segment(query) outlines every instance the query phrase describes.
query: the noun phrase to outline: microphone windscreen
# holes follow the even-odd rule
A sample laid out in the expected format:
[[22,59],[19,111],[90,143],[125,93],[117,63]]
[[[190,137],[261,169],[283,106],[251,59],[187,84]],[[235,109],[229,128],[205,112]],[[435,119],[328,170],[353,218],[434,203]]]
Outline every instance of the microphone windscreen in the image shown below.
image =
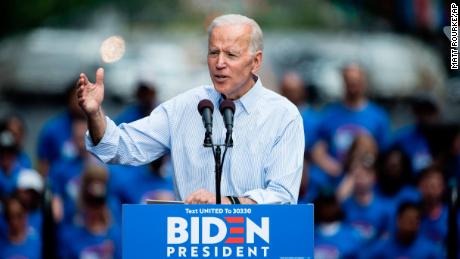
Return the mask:
[[214,110],[214,106],[212,102],[208,99],[204,99],[200,101],[198,105],[198,111],[199,111],[201,115],[202,113],[205,108],[210,108],[211,110],[211,114]]
[[227,109],[231,109],[232,113],[236,112],[235,111],[235,105],[233,101],[226,99],[222,101],[219,108],[219,109],[222,114],[224,110]]

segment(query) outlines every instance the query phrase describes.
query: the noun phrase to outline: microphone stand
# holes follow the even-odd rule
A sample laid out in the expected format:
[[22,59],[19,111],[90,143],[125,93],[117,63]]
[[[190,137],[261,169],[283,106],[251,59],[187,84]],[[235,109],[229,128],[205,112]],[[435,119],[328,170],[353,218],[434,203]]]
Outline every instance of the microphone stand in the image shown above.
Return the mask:
[[[216,204],[221,204],[221,186],[222,170],[225,157],[226,153],[227,153],[228,147],[233,147],[233,141],[231,136],[231,132],[227,132],[225,144],[213,144],[211,135],[207,135],[204,142],[204,147],[210,147],[212,148],[215,164],[215,177],[216,197]],[[221,147],[225,147],[225,148],[222,156],[221,154]]]
[[219,145],[216,146],[215,157],[215,175],[216,181],[215,179],[216,191],[216,204],[221,204],[221,185],[222,167],[223,161],[221,161],[221,149]]

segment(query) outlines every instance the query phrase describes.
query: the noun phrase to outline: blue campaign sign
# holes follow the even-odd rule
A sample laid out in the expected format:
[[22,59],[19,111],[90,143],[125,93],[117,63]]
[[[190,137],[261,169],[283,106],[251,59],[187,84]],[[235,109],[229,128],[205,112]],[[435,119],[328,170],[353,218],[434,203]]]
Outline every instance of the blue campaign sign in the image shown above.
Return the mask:
[[313,258],[313,205],[180,205],[151,204],[153,205],[123,205],[123,258],[128,259],[132,258],[139,259],[147,258],[151,259],[168,258],[277,258],[284,259],[291,258],[302,259]]

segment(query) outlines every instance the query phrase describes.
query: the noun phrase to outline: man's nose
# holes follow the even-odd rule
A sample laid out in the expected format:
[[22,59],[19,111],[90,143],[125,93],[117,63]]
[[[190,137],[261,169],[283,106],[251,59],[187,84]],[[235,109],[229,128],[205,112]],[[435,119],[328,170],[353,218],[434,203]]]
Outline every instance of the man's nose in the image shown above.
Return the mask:
[[223,53],[220,53],[217,59],[216,68],[218,69],[222,69],[226,67],[226,61]]

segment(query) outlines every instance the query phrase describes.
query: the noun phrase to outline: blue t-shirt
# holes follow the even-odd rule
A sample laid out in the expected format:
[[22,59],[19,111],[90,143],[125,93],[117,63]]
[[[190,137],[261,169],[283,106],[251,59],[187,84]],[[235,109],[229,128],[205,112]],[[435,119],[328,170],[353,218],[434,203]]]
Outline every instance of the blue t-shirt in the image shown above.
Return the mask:
[[29,229],[26,236],[25,240],[19,244],[13,243],[9,241],[5,232],[0,233],[0,259],[20,259],[24,258],[31,259],[41,259],[41,248],[42,244],[40,234],[36,232],[32,229]]
[[137,166],[128,166],[112,165],[110,169],[112,177],[111,181],[113,194],[118,197],[121,203],[144,203],[146,199],[159,199],[161,194],[162,193],[168,195],[172,198],[174,198],[174,189],[173,182],[171,177],[163,178],[151,171],[149,165]]
[[122,123],[129,123],[137,120],[147,116],[142,113],[140,106],[136,104],[132,104],[122,111],[114,121],[118,125]]
[[23,151],[21,151],[18,156],[18,160],[22,167],[27,168],[32,168],[32,163],[30,158],[27,153],[26,153]]
[[[73,221],[78,209],[78,202],[81,183],[81,176],[83,172],[85,164],[85,160],[79,156],[72,159],[66,159],[57,161],[50,170],[50,179],[52,192],[61,198],[63,203],[64,213],[63,224],[71,224]],[[119,222],[121,218],[121,209],[118,203],[111,194],[112,193],[108,192],[106,202],[112,213],[115,221]],[[107,188],[111,188],[108,185]]]
[[80,176],[83,170],[84,166],[84,160],[79,157],[72,159],[65,159],[56,161],[52,166],[49,173],[51,188],[54,194],[59,196],[62,199],[64,212],[64,217],[63,221],[68,223],[76,213],[77,208],[78,196],[80,185]]
[[428,143],[427,139],[422,134],[419,130],[416,125],[410,125],[402,128],[396,131],[394,139],[394,144],[401,148],[404,153],[408,156],[411,162],[412,170],[416,173],[430,165],[432,161],[432,157],[430,149]]
[[311,152],[313,146],[317,140],[317,133],[320,120],[320,118],[319,113],[309,106],[300,106],[299,109],[303,122],[304,133],[305,137],[305,147],[306,151]]
[[342,205],[342,208],[345,213],[345,221],[349,223],[353,227],[358,230],[364,239],[369,240],[373,240],[378,238],[385,233],[388,229],[391,218],[390,215],[391,211],[386,202],[374,194],[372,200],[369,204],[365,205],[359,204],[353,196],[344,201]]
[[314,241],[315,245],[314,250],[314,258],[321,259],[326,258],[330,259],[335,258],[352,258],[356,256],[363,243],[363,240],[358,232],[352,227],[345,223],[339,223],[338,230],[334,233],[328,234],[322,233],[320,225],[315,225]]
[[354,110],[347,107],[342,103],[338,103],[332,104],[326,107],[322,115],[322,119],[319,125],[318,134],[319,138],[325,141],[328,145],[328,153],[340,161],[343,161],[348,150],[357,135],[365,133],[373,136],[381,150],[386,148],[389,143],[389,128],[390,126],[388,116],[384,110],[372,102],[368,102],[359,109]]
[[77,155],[77,151],[75,146],[72,140],[72,118],[68,112],[64,112],[51,119],[45,124],[38,137],[37,152],[38,159],[45,160],[52,164],[57,160],[63,158],[73,158]]
[[0,171],[0,197],[11,195],[17,188],[17,181],[19,174],[19,173],[23,168],[19,162],[18,159],[14,164],[12,169],[10,173],[6,174],[1,168]]
[[445,256],[441,250],[429,241],[423,237],[418,237],[411,245],[406,246],[400,243],[392,236],[384,240],[380,240],[368,249],[364,249],[360,256],[363,258],[387,259],[388,258],[405,258],[409,259],[413,258],[422,259],[432,259],[445,258]]
[[121,236],[117,226],[110,227],[105,233],[97,234],[92,233],[82,226],[69,226],[63,231],[62,231],[60,236],[59,254],[61,258],[75,259],[82,258],[121,258]]
[[420,235],[422,235],[435,244],[442,247],[446,237],[447,237],[448,227],[448,210],[447,206],[443,206],[440,213],[437,218],[430,218],[426,215],[423,215],[422,218],[420,230]]
[[417,203],[421,201],[421,194],[417,189],[412,186],[407,185],[403,187],[396,193],[392,196],[388,196],[383,194],[377,185],[375,189],[375,194],[381,198],[387,206],[390,211],[390,232],[392,232],[396,229],[397,211],[400,205],[405,202],[410,202]]

